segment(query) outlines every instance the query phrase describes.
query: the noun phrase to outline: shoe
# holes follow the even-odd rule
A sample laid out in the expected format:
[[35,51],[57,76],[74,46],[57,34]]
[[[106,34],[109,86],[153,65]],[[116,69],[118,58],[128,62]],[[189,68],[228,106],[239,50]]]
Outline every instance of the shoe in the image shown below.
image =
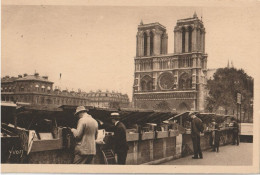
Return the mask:
[[193,156],[192,159],[198,159],[198,157]]

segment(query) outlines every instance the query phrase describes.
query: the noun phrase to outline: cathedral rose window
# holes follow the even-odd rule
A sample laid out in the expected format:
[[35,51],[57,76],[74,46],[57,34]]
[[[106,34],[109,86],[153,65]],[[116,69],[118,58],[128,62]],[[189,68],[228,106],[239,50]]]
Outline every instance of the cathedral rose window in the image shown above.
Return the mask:
[[174,76],[170,73],[163,73],[160,77],[159,82],[159,86],[160,84],[161,89],[166,90],[172,89],[174,85]]

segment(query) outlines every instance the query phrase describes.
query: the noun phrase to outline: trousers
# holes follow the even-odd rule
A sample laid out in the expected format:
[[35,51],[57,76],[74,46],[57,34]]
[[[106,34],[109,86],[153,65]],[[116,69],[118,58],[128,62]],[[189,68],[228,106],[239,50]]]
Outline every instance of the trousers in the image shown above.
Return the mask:
[[125,165],[126,163],[127,151],[124,151],[122,152],[115,153],[117,154],[117,164]]
[[77,153],[77,155],[76,153],[74,159],[73,163],[76,164],[90,164],[94,156],[95,155],[81,155]]
[[235,144],[239,145],[239,136],[238,132],[234,131],[233,134],[233,144],[237,143]]
[[200,145],[200,136],[196,135],[192,135],[193,148],[194,152],[194,157],[198,157],[198,155],[202,158],[203,157]]

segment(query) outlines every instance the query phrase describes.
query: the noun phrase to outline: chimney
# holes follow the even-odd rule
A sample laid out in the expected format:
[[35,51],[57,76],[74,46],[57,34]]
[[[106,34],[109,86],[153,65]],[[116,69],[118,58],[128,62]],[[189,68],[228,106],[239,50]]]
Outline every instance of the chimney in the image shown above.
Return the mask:
[[34,76],[39,76],[39,73],[35,73]]
[[22,78],[22,75],[18,75],[18,78]]
[[25,77],[29,74],[26,73],[24,73],[24,77]]
[[6,77],[7,79],[10,78],[8,74]]
[[48,76],[43,76],[44,79],[48,80]]

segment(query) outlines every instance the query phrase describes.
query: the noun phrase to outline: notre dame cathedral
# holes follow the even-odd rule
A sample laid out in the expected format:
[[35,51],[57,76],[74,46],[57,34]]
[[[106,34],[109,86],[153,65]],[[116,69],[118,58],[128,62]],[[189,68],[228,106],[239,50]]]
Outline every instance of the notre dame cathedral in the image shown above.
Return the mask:
[[177,23],[174,29],[174,53],[168,54],[168,36],[166,28],[158,22],[147,24],[140,23],[136,37],[137,41],[136,46],[135,69],[133,92],[133,100],[135,108],[150,109],[156,109],[161,104],[166,105],[169,110],[172,111],[181,112],[189,110],[204,111],[206,78],[207,74],[207,55],[205,52],[205,29],[202,21],[197,16],[195,12],[193,17],[184,19],[177,20]]

